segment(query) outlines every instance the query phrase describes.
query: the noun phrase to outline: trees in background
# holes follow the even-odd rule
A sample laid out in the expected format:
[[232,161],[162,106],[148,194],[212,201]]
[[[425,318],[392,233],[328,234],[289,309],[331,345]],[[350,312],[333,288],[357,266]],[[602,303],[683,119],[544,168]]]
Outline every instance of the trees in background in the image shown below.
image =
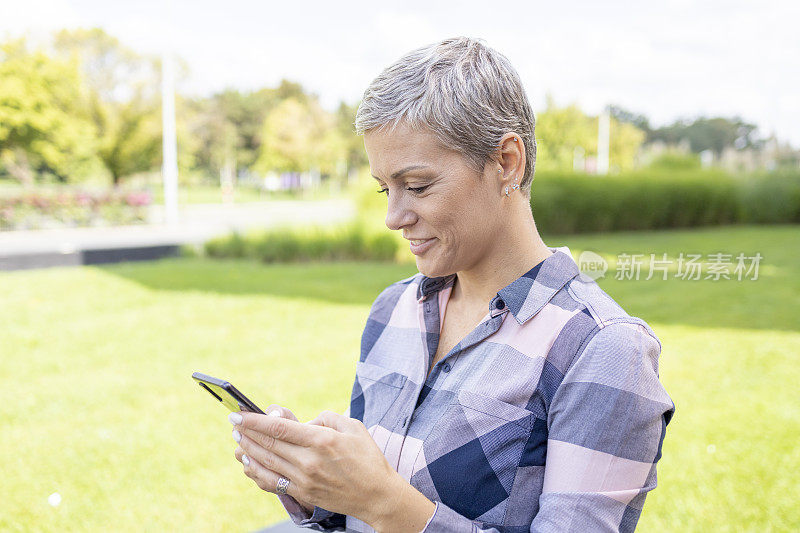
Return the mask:
[[[227,90],[208,97],[185,101],[187,112],[184,118],[189,132],[196,142],[196,171],[216,175],[224,171],[249,170],[264,173],[271,171],[302,171],[315,169],[322,174],[337,175],[342,163],[357,159],[352,156],[353,145],[361,141],[352,131],[352,116],[349,130],[341,124],[345,119],[341,112],[331,113],[322,108],[316,95],[306,93],[301,85],[284,79],[278,86],[245,93],[234,90]],[[342,102],[339,109],[356,109]]]
[[660,128],[652,128],[645,116],[628,111],[618,106],[611,106],[611,115],[619,121],[633,125],[645,133],[647,143],[660,141],[668,145],[676,145],[683,141],[688,143],[692,153],[699,153],[710,149],[718,158],[726,147],[732,147],[740,150],[750,148],[761,148],[765,141],[758,137],[757,126],[746,122],[739,117],[728,118],[722,117],[715,117],[711,118],[702,116],[692,119],[681,119]]
[[55,35],[53,46],[56,54],[78,62],[89,90],[84,105],[95,126],[97,134],[97,154],[110,175],[115,187],[126,176],[156,168],[160,162],[161,137],[160,106],[160,61],[156,58],[139,55],[102,30],[96,29],[62,30]]
[[309,169],[316,169],[325,174],[335,173],[337,164],[344,160],[345,144],[339,131],[335,126],[335,116],[323,110],[315,98],[306,98],[304,102],[294,97],[290,97],[283,100],[267,114],[261,132],[261,144],[258,157],[254,166],[255,170],[262,172],[274,171],[293,171],[297,172]]
[[0,164],[11,177],[26,186],[48,174],[60,181],[83,178],[90,171],[96,147],[96,131],[85,105],[89,95],[75,62],[55,59],[40,51],[30,51],[23,39],[7,43],[0,48]]
[[[552,97],[548,95],[545,110],[538,113],[535,128],[537,143],[537,168],[544,170],[583,170],[588,167],[585,163],[588,158],[597,158],[598,130],[598,118],[587,115],[575,105],[560,107],[556,106]],[[613,171],[627,171],[634,167],[636,155],[645,138],[644,132],[631,123],[621,122],[612,115],[610,125],[609,164]]]
[[[62,182],[101,178],[117,185],[135,174],[157,171],[161,158],[160,59],[136,53],[100,29],[59,30],[48,48],[32,50],[24,40],[9,41],[0,47],[0,175],[27,184],[50,179]],[[341,103],[333,112],[323,109],[316,94],[307,93],[301,85],[284,79],[277,86],[246,92],[230,89],[205,97],[176,96],[180,174],[210,181],[250,173],[313,171],[342,178],[368,163],[361,138],[354,134],[353,125],[357,104]],[[756,126],[739,118],[701,117],[653,129],[646,116],[611,105],[609,164],[612,172],[634,169],[640,149],[648,144],[681,145],[694,154],[709,150],[717,161],[724,152],[762,148],[764,140],[758,138]],[[588,115],[575,105],[560,107],[548,96],[545,109],[537,114],[537,168],[545,170],[592,170],[592,160],[597,157],[598,117]],[[670,167],[699,165],[700,157],[664,154],[657,162]],[[181,62],[179,76],[188,77],[188,69]],[[790,149],[788,160],[797,161],[797,152]]]

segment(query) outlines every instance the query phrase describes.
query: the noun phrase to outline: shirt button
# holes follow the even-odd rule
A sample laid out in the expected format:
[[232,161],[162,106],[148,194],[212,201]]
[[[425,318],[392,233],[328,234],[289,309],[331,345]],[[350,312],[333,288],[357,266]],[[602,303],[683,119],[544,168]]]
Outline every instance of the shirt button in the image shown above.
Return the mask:
[[442,367],[442,371],[445,373],[448,373],[451,369],[451,367],[449,363],[445,363]]
[[503,309],[505,306],[505,304],[503,300],[502,299],[498,299],[495,304],[495,307],[498,309]]

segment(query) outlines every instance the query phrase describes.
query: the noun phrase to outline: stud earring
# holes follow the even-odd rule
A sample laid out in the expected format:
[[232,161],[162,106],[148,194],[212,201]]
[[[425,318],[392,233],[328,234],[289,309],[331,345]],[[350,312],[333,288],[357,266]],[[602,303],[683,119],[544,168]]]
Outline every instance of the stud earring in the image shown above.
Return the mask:
[[508,198],[509,194],[509,188],[507,185],[505,188],[505,194]]

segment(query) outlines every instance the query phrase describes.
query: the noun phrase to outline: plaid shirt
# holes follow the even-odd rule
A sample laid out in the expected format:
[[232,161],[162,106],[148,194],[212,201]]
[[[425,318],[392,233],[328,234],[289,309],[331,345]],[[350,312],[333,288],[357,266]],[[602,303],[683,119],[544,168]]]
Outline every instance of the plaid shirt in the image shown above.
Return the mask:
[[[423,532],[491,532],[634,531],[648,491],[656,488],[656,466],[667,426],[676,408],[657,377],[660,342],[645,321],[629,315],[593,281],[582,277],[567,247],[563,247],[496,294],[483,320],[429,371],[455,275],[432,279],[419,274],[390,285],[374,301],[364,331],[348,415],[362,421],[394,469],[437,506]],[[311,517],[289,496],[279,496],[295,524],[321,531],[373,532],[372,528],[358,519],[316,507]]]

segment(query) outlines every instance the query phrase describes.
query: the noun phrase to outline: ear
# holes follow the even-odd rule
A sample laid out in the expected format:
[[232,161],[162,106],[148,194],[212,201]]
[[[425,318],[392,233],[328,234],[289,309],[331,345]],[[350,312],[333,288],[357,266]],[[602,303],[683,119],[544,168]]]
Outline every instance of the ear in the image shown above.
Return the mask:
[[522,136],[512,131],[503,135],[494,154],[493,162],[488,163],[493,170],[491,173],[498,182],[502,194],[505,194],[505,187],[507,186],[511,189],[515,184],[519,186],[524,175],[526,163],[526,154]]

